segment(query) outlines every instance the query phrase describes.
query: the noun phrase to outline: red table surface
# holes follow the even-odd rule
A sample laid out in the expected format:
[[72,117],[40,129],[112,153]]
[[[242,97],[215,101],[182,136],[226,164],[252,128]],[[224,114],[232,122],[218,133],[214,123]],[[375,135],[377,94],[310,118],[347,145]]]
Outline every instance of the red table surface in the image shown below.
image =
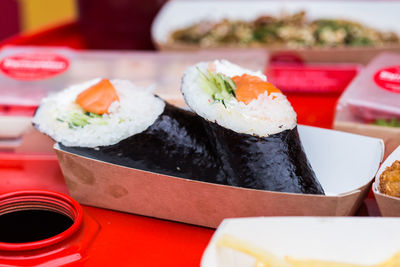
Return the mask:
[[[84,206],[84,210],[92,216],[102,226],[99,234],[89,248],[87,260],[85,266],[198,266],[203,252],[214,232],[213,229],[206,228],[124,213]],[[0,153],[0,193],[21,189],[47,189],[69,194],[56,158],[51,155],[20,155]],[[288,97],[297,113],[299,123],[327,128],[332,127],[335,106],[340,93],[326,94],[312,94],[290,93]],[[18,36],[5,41],[0,46],[11,44],[24,45],[45,45],[66,46],[78,49],[85,49],[85,44],[75,23],[60,26],[28,36]],[[379,212],[372,194],[370,193],[358,212],[358,216],[378,216]]]

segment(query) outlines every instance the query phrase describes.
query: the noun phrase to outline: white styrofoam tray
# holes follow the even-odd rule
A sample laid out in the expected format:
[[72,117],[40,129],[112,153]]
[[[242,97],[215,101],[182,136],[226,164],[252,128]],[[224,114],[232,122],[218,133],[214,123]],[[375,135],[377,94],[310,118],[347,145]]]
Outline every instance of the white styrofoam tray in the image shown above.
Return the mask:
[[151,28],[153,40],[157,43],[165,43],[172,32],[183,27],[189,26],[202,20],[217,21],[225,18],[232,19],[252,20],[261,15],[266,15],[279,16],[283,12],[291,14],[303,10],[307,11],[307,17],[312,20],[322,18],[344,19],[356,21],[360,23],[380,30],[397,32],[400,35],[400,1],[261,1],[255,0],[243,1],[225,1],[193,0],[191,1],[170,1],[163,7],[155,19]]
[[399,240],[400,236],[400,218],[387,218],[315,217],[258,217],[254,218],[225,219],[214,234],[203,255],[201,263],[201,267],[237,267],[255,266],[253,261],[239,253],[226,248],[218,248],[216,243],[222,234],[228,234],[249,242],[279,257],[289,256],[304,259],[311,259],[370,265],[385,261],[400,250]]

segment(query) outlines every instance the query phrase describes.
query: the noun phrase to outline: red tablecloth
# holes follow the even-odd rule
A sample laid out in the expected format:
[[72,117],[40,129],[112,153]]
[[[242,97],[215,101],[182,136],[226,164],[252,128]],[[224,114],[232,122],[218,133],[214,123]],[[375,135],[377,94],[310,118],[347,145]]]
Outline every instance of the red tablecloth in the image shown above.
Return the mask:
[[[211,229],[151,218],[90,207],[83,207],[101,226],[101,231],[90,247],[86,266],[198,266],[203,252],[214,231]],[[53,190],[65,193],[68,192],[55,156],[31,155],[18,155],[3,153],[0,156],[0,193],[18,189],[36,188]],[[335,104],[341,92],[326,94],[315,94],[289,93],[288,97],[298,115],[298,123],[328,128],[332,126]],[[71,23],[27,36],[18,36],[0,43],[0,47],[6,45],[37,45],[66,46],[78,49],[85,49],[85,44],[76,24]],[[379,215],[376,204],[371,193],[358,212],[358,215]]]

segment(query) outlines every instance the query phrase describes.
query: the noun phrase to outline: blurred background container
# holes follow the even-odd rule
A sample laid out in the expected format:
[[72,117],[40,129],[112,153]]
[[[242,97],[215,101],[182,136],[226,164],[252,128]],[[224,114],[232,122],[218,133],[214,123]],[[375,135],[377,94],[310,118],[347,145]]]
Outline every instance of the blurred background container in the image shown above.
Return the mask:
[[82,33],[87,48],[98,49],[148,49],[153,47],[151,40],[150,29],[152,21],[155,16],[163,4],[167,0],[148,0],[144,2],[139,0],[25,0],[0,0],[0,10],[4,11],[0,17],[0,41],[18,33],[25,33],[38,31],[71,21],[77,20],[79,29]]
[[148,0],[144,1],[138,0],[77,0],[79,12],[79,24],[86,41],[88,48],[99,49],[147,49],[153,47],[151,40],[151,36],[150,29],[153,19],[163,4],[167,0]]
[[52,25],[74,20],[77,16],[77,12],[75,0],[0,0],[0,9],[3,13],[0,17],[0,41],[15,34],[36,31]]

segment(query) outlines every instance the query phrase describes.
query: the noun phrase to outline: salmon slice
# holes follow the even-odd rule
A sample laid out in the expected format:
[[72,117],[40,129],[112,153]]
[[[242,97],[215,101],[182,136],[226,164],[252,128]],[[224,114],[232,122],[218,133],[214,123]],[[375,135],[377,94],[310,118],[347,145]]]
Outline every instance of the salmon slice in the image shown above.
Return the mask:
[[259,95],[264,94],[266,91],[268,94],[275,93],[280,93],[282,92],[278,89],[271,83],[264,81],[259,77],[247,74],[242,75],[233,77],[232,79],[236,86],[236,90],[235,92],[237,100],[242,102],[248,105],[252,100],[257,99]]
[[102,79],[97,83],[93,85],[79,94],[76,99],[75,102],[80,106],[86,111],[101,115],[108,113],[108,110],[111,104],[116,101],[120,101],[116,91],[114,87],[108,79]]

